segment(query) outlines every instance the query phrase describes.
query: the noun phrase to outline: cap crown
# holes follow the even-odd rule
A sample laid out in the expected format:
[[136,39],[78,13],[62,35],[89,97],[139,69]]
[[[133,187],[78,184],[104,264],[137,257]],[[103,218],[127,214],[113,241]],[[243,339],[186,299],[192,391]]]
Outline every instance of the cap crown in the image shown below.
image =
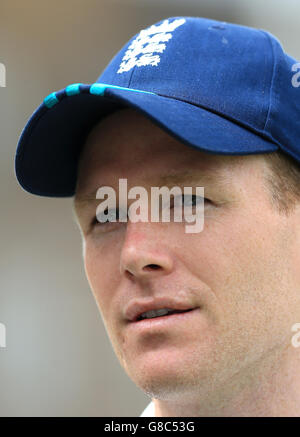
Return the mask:
[[96,82],[153,92],[160,95],[185,101],[221,115],[263,136],[281,147],[300,161],[300,90],[296,77],[298,65],[296,60],[285,54],[279,41],[268,32],[243,26],[198,17],[173,17],[161,21],[140,32],[131,39],[112,60]]

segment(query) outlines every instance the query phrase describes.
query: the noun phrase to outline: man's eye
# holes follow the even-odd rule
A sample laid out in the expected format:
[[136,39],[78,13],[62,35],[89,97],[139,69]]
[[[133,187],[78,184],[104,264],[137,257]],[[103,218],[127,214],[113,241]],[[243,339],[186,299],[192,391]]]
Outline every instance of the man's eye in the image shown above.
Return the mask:
[[[97,226],[105,226],[105,228],[112,226],[119,223],[120,217],[122,217],[122,222],[124,215],[124,220],[128,219],[127,212],[118,209],[107,209],[106,209],[97,214],[92,220],[91,225],[92,227]],[[209,199],[201,197],[202,196],[182,194],[183,195],[175,197],[171,197],[170,208],[185,207],[196,207],[203,200],[204,205],[213,203]]]
[[[203,203],[211,203],[211,201],[209,199],[205,198],[195,195],[190,195],[182,194],[182,196],[180,196],[174,199],[174,205],[175,207],[180,205],[185,206],[197,206],[197,204],[200,204],[200,201],[203,200]],[[181,200],[181,204],[180,202]]]
[[183,195],[183,205],[188,206],[196,206],[197,200],[200,201],[200,200],[199,196],[193,195]]

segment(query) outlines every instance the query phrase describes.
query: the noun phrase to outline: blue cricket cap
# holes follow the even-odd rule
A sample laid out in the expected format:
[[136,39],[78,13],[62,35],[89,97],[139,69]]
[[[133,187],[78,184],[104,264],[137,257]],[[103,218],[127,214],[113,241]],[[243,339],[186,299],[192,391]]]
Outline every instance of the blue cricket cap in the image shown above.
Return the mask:
[[93,126],[107,115],[123,107],[135,108],[163,129],[185,144],[209,153],[232,155],[241,155],[271,152],[280,149],[300,162],[300,63],[285,53],[278,40],[266,31],[204,18],[192,17],[173,17],[161,21],[138,33],[114,57],[94,84],[72,84],[61,90],[50,94],[37,109],[27,123],[20,137],[15,160],[16,176],[22,187],[29,192],[38,195],[54,197],[72,197],[75,192],[77,174],[78,158],[86,137]]

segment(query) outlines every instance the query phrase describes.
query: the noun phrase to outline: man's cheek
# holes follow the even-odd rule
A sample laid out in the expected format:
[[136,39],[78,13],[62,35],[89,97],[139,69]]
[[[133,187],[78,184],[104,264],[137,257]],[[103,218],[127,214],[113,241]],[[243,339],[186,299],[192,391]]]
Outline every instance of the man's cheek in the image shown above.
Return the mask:
[[105,275],[102,274],[102,269],[100,269],[94,261],[92,261],[90,257],[86,257],[84,265],[86,275],[91,291],[101,314],[103,313],[103,305],[105,301],[105,295],[104,290],[108,288],[105,282]]

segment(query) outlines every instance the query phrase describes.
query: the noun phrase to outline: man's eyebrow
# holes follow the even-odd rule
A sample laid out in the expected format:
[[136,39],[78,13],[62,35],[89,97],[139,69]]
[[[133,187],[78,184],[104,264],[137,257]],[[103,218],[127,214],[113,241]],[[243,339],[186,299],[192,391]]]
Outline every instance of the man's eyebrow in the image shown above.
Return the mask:
[[[158,187],[165,186],[170,187],[179,185],[183,186],[185,184],[193,184],[197,183],[197,186],[204,186],[208,185],[218,187],[224,186],[224,184],[228,185],[229,180],[228,176],[221,174],[215,170],[204,171],[198,170],[186,170],[182,171],[170,172],[165,175],[161,175],[155,182],[152,186]],[[79,206],[90,203],[97,200],[96,196],[98,189],[102,186],[108,186],[103,184],[96,189],[91,192],[87,193],[79,193],[75,195],[74,200],[74,204]]]
[[206,171],[197,170],[199,171],[193,170],[186,170],[181,172],[168,173],[167,175],[164,175],[159,178],[159,185],[164,185],[168,186],[173,185],[177,185],[175,184],[181,185],[185,183],[193,183],[197,182],[199,186],[199,184],[203,184],[203,185],[207,184],[212,185],[210,184],[220,185],[224,182],[229,180],[224,176],[219,174],[215,171],[209,170],[210,171],[204,170]]

